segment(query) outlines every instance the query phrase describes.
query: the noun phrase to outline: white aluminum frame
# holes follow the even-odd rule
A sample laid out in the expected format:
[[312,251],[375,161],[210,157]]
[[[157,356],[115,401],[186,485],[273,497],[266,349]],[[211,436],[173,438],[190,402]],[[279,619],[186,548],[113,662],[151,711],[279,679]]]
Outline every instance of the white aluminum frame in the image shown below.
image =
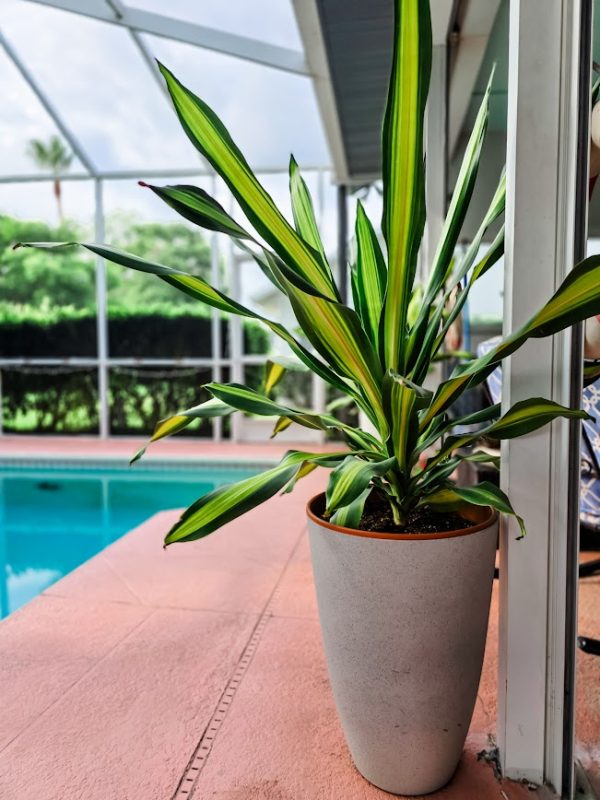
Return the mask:
[[[569,560],[568,527],[579,515],[568,504],[577,504],[577,493],[566,489],[578,475],[569,474],[568,453],[579,450],[575,428],[562,421],[522,438],[502,443],[502,486],[526,521],[528,536],[519,542],[514,521],[505,520],[501,534],[498,711],[498,742],[503,770],[508,777],[548,783],[567,798],[572,790],[572,764],[563,764],[563,753],[571,751],[572,706],[566,705],[565,656],[572,658],[574,630],[565,611],[577,568]],[[580,26],[585,0],[511,0],[510,9],[505,288],[505,331],[516,330],[552,295],[575,261],[585,226],[576,220],[575,209],[582,206],[576,191],[587,191],[578,171],[578,158],[581,109],[590,107],[581,87],[580,60]],[[577,401],[572,366],[581,362],[582,351],[572,347],[572,333],[569,329],[551,338],[531,341],[509,359],[503,370],[503,408],[529,396],[543,396],[567,405]]]
[[125,28],[130,32],[143,33],[173,40],[218,52],[280,70],[303,75],[309,75],[303,53],[295,50],[201,25],[174,17],[133,8],[114,0],[105,0],[98,2],[91,0],[27,0],[32,2],[88,17]]

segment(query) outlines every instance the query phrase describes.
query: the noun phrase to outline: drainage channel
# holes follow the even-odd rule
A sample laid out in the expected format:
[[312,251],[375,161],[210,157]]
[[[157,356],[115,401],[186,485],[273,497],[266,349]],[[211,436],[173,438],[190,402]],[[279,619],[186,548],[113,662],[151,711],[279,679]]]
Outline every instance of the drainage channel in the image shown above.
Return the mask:
[[214,713],[196,747],[171,800],[191,800],[194,795],[201,772],[209,756],[218,733],[224,721],[230,706],[256,651],[269,620],[273,615],[273,608],[276,594],[281,582],[305,532],[303,529],[289,556],[255,627],[243,651],[233,674],[220,697]]

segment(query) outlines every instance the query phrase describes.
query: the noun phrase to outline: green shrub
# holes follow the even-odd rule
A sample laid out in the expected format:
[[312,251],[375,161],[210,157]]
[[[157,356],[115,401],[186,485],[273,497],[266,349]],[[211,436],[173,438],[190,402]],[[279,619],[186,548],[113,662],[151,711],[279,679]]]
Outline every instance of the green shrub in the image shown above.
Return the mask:
[[[108,313],[109,345],[110,355],[116,358],[210,358],[212,354],[212,336],[210,312],[194,307],[161,305],[130,308],[111,306]],[[85,309],[76,309],[68,306],[51,308],[45,303],[39,309],[30,306],[0,303],[0,356],[7,358],[32,358],[95,357],[97,352],[95,312]],[[243,326],[245,352],[251,354],[267,353],[269,348],[269,334],[257,323],[248,319]],[[221,317],[222,356],[227,357],[229,349],[229,329],[226,319]]]

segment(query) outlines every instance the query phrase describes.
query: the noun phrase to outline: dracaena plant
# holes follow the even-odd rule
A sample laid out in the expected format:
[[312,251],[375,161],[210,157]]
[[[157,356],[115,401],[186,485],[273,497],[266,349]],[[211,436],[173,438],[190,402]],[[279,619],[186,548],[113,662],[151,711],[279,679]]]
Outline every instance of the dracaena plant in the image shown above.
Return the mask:
[[[538,397],[520,402],[502,414],[498,405],[451,422],[447,411],[463,392],[483,382],[493,369],[530,338],[548,336],[600,311],[600,257],[593,257],[576,266],[549,302],[524,325],[483,356],[460,366],[433,393],[422,386],[431,364],[443,348],[445,334],[462,309],[471,287],[502,255],[504,239],[502,229],[483,258],[478,260],[482,240],[504,210],[505,181],[503,176],[470,246],[457,264],[453,255],[472,195],[487,124],[491,79],[469,140],[427,282],[414,303],[417,258],[426,218],[423,125],[431,65],[431,24],[428,0],[396,0],[393,61],[383,128],[383,241],[359,202],[356,215],[356,257],[351,276],[353,303],[347,305],[341,296],[316,224],[311,198],[294,159],[289,165],[293,224],[285,218],[256,177],[218,116],[163,65],[159,66],[185,134],[226,183],[246,218],[236,221],[201,188],[185,185],[148,188],[190,222],[227,235],[252,256],[290,305],[302,333],[292,332],[276,321],[258,315],[194,275],[98,244],[83,244],[88,250],[119,265],[151,274],[217,310],[258,320],[288,344],[296,359],[362,411],[371,423],[371,432],[344,423],[333,413],[318,413],[281,404],[270,394],[286,365],[269,361],[262,392],[237,384],[207,383],[211,399],[158,423],[151,442],[173,434],[198,419],[243,412],[274,418],[274,434],[293,423],[313,429],[338,431],[347,446],[339,452],[288,452],[278,465],[261,474],[206,494],[187,509],[165,538],[167,544],[201,538],[279,492],[291,490],[297,481],[319,466],[330,469],[324,515],[334,523],[358,528],[365,504],[373,488],[389,505],[396,525],[401,528],[411,510],[424,506],[447,511],[469,504],[486,505],[508,514],[515,514],[507,496],[489,482],[466,488],[454,485],[449,478],[462,459],[492,460],[487,454],[463,455],[456,453],[483,433],[501,440],[526,434],[558,417],[585,418],[586,414]],[[479,434],[452,435],[452,425],[486,424]]]

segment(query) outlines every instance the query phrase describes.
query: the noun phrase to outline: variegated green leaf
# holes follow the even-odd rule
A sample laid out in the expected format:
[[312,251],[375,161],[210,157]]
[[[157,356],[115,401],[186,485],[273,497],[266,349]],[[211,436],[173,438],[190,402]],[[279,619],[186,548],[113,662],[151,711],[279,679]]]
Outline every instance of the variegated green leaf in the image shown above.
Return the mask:
[[217,201],[201,188],[189,185],[154,186],[141,181],[139,184],[150,189],[167,204],[183,217],[202,228],[226,234],[234,238],[252,240],[252,236],[246,231],[227,213]]
[[387,437],[387,422],[383,411],[381,390],[382,372],[378,357],[364,331],[356,312],[344,305],[310,293],[299,281],[294,280],[284,265],[273,265],[274,271],[286,290],[296,317],[307,338],[319,353],[343,376],[352,380],[366,401],[361,406],[377,426],[382,437]]
[[339,430],[357,446],[366,451],[371,451],[373,455],[378,455],[380,448],[379,444],[373,437],[361,430],[348,425],[328,414],[318,414],[304,410],[291,408],[275,401],[265,395],[245,386],[234,383],[226,384],[208,383],[204,388],[220,401],[240,411],[261,416],[275,416],[279,417],[273,432],[273,436],[285,429],[290,423],[294,422],[304,427],[317,430]]
[[418,338],[413,331],[409,340],[407,360],[414,365],[410,371],[410,374],[413,380],[421,382],[425,380],[434,351],[436,339],[441,325],[445,308],[443,303],[439,303],[436,307]]
[[379,348],[379,335],[381,316],[386,289],[387,271],[382,251],[374,229],[364,210],[362,204],[359,199],[357,206],[355,230],[357,254],[355,267],[352,274],[355,300],[355,307],[363,326],[375,348]]
[[[465,153],[435,255],[423,302],[409,338],[407,366],[416,380],[423,380],[427,372],[427,366],[432,356],[438,349],[451,323],[446,324],[443,334],[439,329],[442,313],[448,304],[449,292],[445,293],[439,301],[436,311],[432,311],[432,306],[452,268],[457,241],[467,212],[474,188],[489,116],[489,100],[494,71],[492,71]],[[475,259],[485,232],[502,211],[505,203],[505,178],[503,174],[496,192],[479,230],[468,251],[466,258]],[[459,278],[450,282],[453,288],[458,282]],[[461,263],[458,268],[459,274],[465,265]],[[427,346],[425,351],[420,344],[425,341]]]
[[574,267],[550,301],[522,327],[502,341],[493,349],[454,374],[451,378],[440,385],[429,408],[421,421],[421,431],[440,413],[450,406],[466,389],[481,383],[502,360],[517,350],[527,339],[549,336],[573,324],[600,313],[600,255],[593,255]]
[[[490,227],[504,211],[506,199],[506,174],[503,170],[498,186],[483,220],[476,234],[456,268],[449,277],[448,282],[450,286],[450,291],[461,282],[464,277],[467,276],[475,262],[484,238]],[[502,235],[501,239],[502,243],[504,238]]]
[[429,430],[424,433],[419,440],[417,452],[420,453],[430,447],[444,435],[454,428],[462,427],[463,428],[478,425],[493,420],[497,420],[501,414],[501,404],[494,404],[476,412],[454,419],[450,420],[443,414],[436,417]]
[[455,305],[451,310],[439,336],[436,342],[434,349],[437,351],[441,345],[450,327],[460,314],[469,295],[469,293],[475,282],[491,268],[504,255],[505,235],[505,230],[503,225],[485,254],[476,265],[472,272],[465,289],[459,295]]
[[[438,352],[451,326],[461,313],[474,283],[492,267],[504,254],[505,231],[503,225],[485,254],[476,265],[472,272],[465,288],[458,294],[436,339],[433,349],[434,354]],[[446,293],[442,302],[445,306],[449,301],[453,291],[460,283],[464,276],[468,274],[475,262],[483,237],[489,226],[504,208],[505,180],[504,176],[501,185],[493,200],[487,215],[476,236],[449,282],[451,287]]]
[[270,438],[274,438],[280,433],[287,429],[293,424],[293,420],[288,417],[281,416],[277,420],[275,424]]
[[333,524],[353,529],[359,529],[360,524],[366,501],[371,493],[372,489],[370,486],[357,497],[349,504],[336,510],[330,520]]
[[130,460],[130,465],[139,460],[145,453],[149,444],[176,433],[182,430],[198,419],[206,419],[225,416],[231,414],[233,409],[219,400],[213,398],[201,404],[159,421],[156,426],[152,436],[147,445],[137,451]]
[[460,487],[449,485],[423,497],[419,504],[428,505],[439,511],[457,510],[468,504],[483,506],[489,506],[502,513],[513,516],[517,519],[521,532],[521,537],[526,534],[524,521],[514,510],[508,498],[504,492],[492,483],[484,481],[473,487]]
[[432,466],[438,463],[455,449],[470,445],[484,436],[500,440],[513,438],[522,436],[537,430],[557,418],[574,419],[592,419],[584,410],[566,408],[556,402],[537,397],[524,400],[516,403],[496,422],[474,433],[470,433],[448,437],[439,451],[429,462]]
[[384,394],[386,410],[391,426],[391,444],[399,469],[404,473],[409,466],[411,455],[418,437],[418,412],[420,398],[416,387],[412,386],[395,373],[388,371],[384,379]]
[[425,0],[395,0],[394,52],[383,129],[383,167],[384,205],[382,228],[388,250],[388,270],[387,291],[384,309],[384,335],[385,367],[403,373],[404,345],[406,336],[407,316],[416,268],[417,257],[425,220],[425,189],[423,139],[423,123],[431,70],[431,25],[429,3]]
[[367,461],[350,455],[332,472],[326,492],[326,509],[325,516],[329,516],[339,508],[349,505],[369,486],[373,478],[383,476],[395,465],[395,457],[381,461]]
[[296,230],[304,240],[319,256],[322,262],[323,268],[331,281],[332,279],[320,234],[318,229],[311,197],[305,182],[302,177],[297,163],[292,155],[290,159],[289,170],[290,192],[292,211]]
[[305,427],[324,430],[328,427],[319,415],[290,408],[280,404],[266,396],[240,384],[232,383],[228,384],[208,383],[204,388],[220,401],[240,411],[261,416],[284,416]]
[[465,455],[456,456],[460,462],[475,463],[483,463],[492,465],[495,468],[499,470],[501,460],[499,455],[481,450],[479,450]]
[[495,69],[493,69],[488,82],[466,149],[434,258],[425,294],[424,309],[435,299],[442,286],[452,260],[456,246],[470,202],[474,188],[489,117],[489,102]]
[[184,512],[179,520],[171,529],[165,539],[165,545],[202,538],[272,497],[291,481],[305,463],[309,462],[318,463],[323,460],[327,463],[332,463],[336,456],[341,460],[347,454],[326,454],[289,451],[276,467],[236,483],[220,487],[200,498]]
[[221,121],[208,105],[180,83],[166,67],[159,63],[159,68],[165,80],[181,124],[189,139],[209,162],[226,183],[254,228],[282,259],[326,296],[338,300],[338,293],[319,256],[290,225],[278,209],[270,196],[254,175],[247,162]]

